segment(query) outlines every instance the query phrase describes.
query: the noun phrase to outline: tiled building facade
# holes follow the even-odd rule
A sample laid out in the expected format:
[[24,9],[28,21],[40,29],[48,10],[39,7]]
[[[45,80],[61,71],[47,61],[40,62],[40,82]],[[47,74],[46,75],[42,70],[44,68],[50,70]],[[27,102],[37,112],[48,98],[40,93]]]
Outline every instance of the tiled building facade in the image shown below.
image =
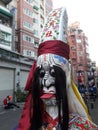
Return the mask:
[[15,46],[16,51],[17,51],[22,55],[36,59],[37,55],[37,50],[39,42],[41,32],[43,27],[44,21],[45,18],[47,14],[51,11],[53,7],[52,2],[51,0],[39,0],[41,1],[35,0],[13,0],[9,5],[10,8],[8,9],[12,10],[12,7],[17,9],[17,11],[13,13],[15,13],[16,28],[15,37]]
[[90,68],[90,64],[91,60],[90,60],[88,48],[89,48],[88,42],[88,38],[85,35],[82,29],[80,29],[79,24],[79,22],[74,22],[76,23],[71,24],[68,29],[68,33],[70,49],[70,57],[73,68],[73,70],[72,70],[74,77],[73,75],[75,82],[76,80],[78,85],[80,83],[78,82],[85,84],[87,84],[87,70],[88,72]]
[[11,13],[6,7],[9,2],[11,2],[11,0],[6,0],[8,1],[4,0],[1,0],[0,3],[0,47],[3,48],[10,50],[13,50],[13,37],[12,37],[14,32],[13,31],[13,26],[14,18],[12,13],[11,15]]

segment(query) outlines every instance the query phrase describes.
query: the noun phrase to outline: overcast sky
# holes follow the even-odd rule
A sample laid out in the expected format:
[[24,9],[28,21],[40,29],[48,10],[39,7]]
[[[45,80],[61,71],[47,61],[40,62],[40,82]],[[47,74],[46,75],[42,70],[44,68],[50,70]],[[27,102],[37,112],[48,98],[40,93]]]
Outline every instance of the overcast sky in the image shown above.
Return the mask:
[[75,21],[79,21],[80,23],[80,27],[84,32],[88,38],[89,49],[90,57],[93,60],[91,61],[96,61],[98,67],[98,57],[97,59],[98,55],[98,4],[97,0],[53,0],[54,9],[55,8],[62,7],[62,6],[66,7],[68,15],[68,22],[69,24],[75,22]]

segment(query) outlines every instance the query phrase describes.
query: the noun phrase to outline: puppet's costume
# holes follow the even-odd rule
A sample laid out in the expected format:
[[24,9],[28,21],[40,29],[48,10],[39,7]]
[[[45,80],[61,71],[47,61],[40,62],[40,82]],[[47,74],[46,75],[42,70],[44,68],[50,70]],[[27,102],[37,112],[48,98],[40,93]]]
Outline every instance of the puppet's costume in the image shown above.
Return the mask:
[[67,39],[67,22],[68,20],[66,10],[65,8],[60,8],[52,11],[48,16],[45,22],[40,41],[40,44],[38,50],[38,57],[31,69],[29,74],[25,90],[29,91],[21,118],[18,126],[18,130],[98,130],[98,128],[91,120],[86,106],[76,87],[71,78],[71,69],[69,61],[69,47]]

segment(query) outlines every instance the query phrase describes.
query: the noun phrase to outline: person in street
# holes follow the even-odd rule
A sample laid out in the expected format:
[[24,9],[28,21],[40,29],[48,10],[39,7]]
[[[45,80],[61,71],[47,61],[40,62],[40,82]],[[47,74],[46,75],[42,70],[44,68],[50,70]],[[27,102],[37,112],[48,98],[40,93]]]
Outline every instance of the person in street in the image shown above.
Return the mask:
[[3,101],[4,109],[10,109],[15,107],[20,108],[18,105],[13,102],[12,101],[12,97],[13,96],[9,95],[5,98],[4,99]]
[[84,84],[80,84],[82,85],[79,85],[79,91],[82,97],[84,98],[85,97],[86,89],[85,85]]
[[94,103],[96,100],[96,92],[97,90],[94,84],[90,84],[88,89],[89,95],[89,101],[91,105],[92,110],[94,107]]
[[88,94],[86,86],[82,83],[82,84],[79,85],[78,89],[83,99],[86,104],[86,105],[89,109],[88,101],[88,97],[89,98],[87,94]]
[[34,62],[30,71],[27,81],[25,89],[27,91],[29,91],[28,96],[27,96],[22,115],[18,125],[15,129],[16,130],[98,130],[98,126],[92,122],[92,121],[87,108],[78,90],[71,77],[71,66],[69,62],[69,54],[70,52],[67,37],[67,26],[68,20],[67,13],[65,8],[61,7],[50,12],[47,18],[41,35],[40,44],[38,50],[38,56],[37,61]]

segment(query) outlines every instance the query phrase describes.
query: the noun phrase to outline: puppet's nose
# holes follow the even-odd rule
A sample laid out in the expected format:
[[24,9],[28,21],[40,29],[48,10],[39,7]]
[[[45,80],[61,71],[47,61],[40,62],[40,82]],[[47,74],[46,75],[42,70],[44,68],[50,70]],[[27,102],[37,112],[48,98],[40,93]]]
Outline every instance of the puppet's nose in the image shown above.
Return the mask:
[[43,81],[43,85],[48,88],[48,87],[50,84],[47,79],[44,79]]

